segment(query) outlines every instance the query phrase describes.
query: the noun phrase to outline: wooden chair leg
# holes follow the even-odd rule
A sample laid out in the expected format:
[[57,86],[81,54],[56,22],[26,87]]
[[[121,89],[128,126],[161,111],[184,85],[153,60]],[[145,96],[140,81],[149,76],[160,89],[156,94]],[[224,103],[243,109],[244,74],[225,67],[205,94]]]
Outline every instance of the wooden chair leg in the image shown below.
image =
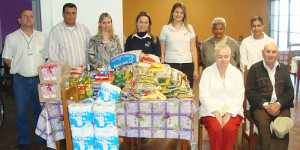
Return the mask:
[[[300,69],[298,69],[297,76],[296,77],[297,81],[296,88],[296,99],[295,97],[296,103],[298,101],[298,97],[299,85],[299,77]],[[299,67],[299,66],[298,65],[298,67]]]
[[245,147],[245,138],[246,138],[244,134],[246,131],[246,122],[245,122],[243,123],[242,124],[242,141],[241,148],[244,149]]
[[142,144],[141,139],[142,138],[137,138],[138,144],[138,150],[141,150],[141,144],[142,146],[141,142]]
[[178,139],[177,142],[178,140],[177,149],[177,150],[181,150],[182,148],[182,140]]
[[181,140],[182,142],[182,150],[188,150],[189,141],[187,140]]
[[134,138],[130,138],[130,149],[133,150],[134,150]]
[[60,145],[60,140],[56,141],[55,140],[56,150],[61,150]]
[[202,145],[203,131],[203,125],[201,125],[201,121],[199,118],[198,125],[198,150],[202,150]]

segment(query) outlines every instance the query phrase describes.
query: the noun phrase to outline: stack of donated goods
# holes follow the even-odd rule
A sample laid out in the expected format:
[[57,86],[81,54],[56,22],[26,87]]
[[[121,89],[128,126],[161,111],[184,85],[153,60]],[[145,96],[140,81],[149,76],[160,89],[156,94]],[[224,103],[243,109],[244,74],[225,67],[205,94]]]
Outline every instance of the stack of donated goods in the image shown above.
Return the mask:
[[160,60],[157,56],[150,54],[143,54],[140,50],[136,50],[120,54],[112,59],[109,66],[115,69],[114,74],[115,78],[113,84],[120,87],[122,89],[121,94],[119,100],[131,100],[135,101],[144,100],[164,100],[168,98],[189,98],[193,97],[192,90],[189,85],[186,75],[180,71],[176,69],[171,68],[168,64],[161,64]]
[[68,106],[71,128],[72,138],[74,149],[83,150],[118,150],[118,131],[116,121],[116,105],[121,89],[109,83],[103,82],[99,89],[98,96],[95,100],[91,98],[88,98],[78,103],[69,104]]
[[67,78],[69,77],[68,72],[68,63],[65,61],[52,61],[48,62],[42,66],[38,67],[38,68],[40,83],[38,86],[38,90],[40,102],[61,101],[61,91],[64,87],[64,82],[69,79]]

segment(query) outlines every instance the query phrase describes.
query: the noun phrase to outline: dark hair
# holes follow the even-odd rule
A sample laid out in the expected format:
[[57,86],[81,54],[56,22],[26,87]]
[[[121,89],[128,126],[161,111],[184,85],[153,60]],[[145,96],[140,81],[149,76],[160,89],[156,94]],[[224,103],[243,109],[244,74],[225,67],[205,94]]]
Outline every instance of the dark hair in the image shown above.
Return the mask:
[[65,8],[67,7],[70,8],[74,8],[75,7],[77,11],[77,8],[75,4],[71,3],[66,3],[63,7],[63,12],[65,12]]
[[140,17],[144,16],[148,18],[149,22],[149,26],[148,27],[147,32],[151,37],[152,38],[154,43],[158,42],[157,41],[157,40],[156,36],[151,32],[151,26],[152,24],[151,19],[147,12],[143,11],[142,11],[137,15],[136,19],[135,23],[136,23],[134,32],[132,33],[134,34],[138,32],[137,25],[137,23]]
[[254,16],[251,20],[251,27],[254,21],[260,21],[263,26],[263,19],[262,18],[258,16]]
[[19,14],[18,18],[21,18],[23,13],[26,11],[33,11],[30,9],[26,9],[28,8],[21,10],[21,12]]

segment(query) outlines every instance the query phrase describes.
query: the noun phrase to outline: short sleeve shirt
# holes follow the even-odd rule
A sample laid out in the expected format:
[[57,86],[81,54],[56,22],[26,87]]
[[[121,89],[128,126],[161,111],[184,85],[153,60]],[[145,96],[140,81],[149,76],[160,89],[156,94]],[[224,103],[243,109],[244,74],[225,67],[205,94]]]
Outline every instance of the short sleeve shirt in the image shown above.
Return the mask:
[[17,73],[21,75],[26,77],[30,77],[38,75],[38,73],[37,68],[45,63],[45,58],[49,57],[48,56],[48,53],[46,49],[46,35],[41,32],[34,30],[31,36],[29,37],[20,29],[8,35],[7,36],[5,40],[5,44],[3,53],[2,58],[9,59],[11,60],[11,67],[10,72],[11,74],[15,74]]
[[191,25],[189,23],[188,26],[190,30],[189,32],[184,24],[180,30],[175,29],[172,25],[170,22],[170,24],[163,26],[163,27],[160,34],[160,40],[166,42],[165,58],[165,62],[170,63],[191,63],[192,61],[192,55],[190,49],[190,41],[195,38],[195,34],[193,29]]

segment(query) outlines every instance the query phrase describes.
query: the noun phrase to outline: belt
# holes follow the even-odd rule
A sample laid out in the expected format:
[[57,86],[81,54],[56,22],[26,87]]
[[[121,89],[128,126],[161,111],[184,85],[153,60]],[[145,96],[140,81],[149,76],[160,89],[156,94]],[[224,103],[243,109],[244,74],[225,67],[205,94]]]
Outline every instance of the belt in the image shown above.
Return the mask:
[[37,77],[38,77],[38,75],[30,77],[26,77],[21,75],[17,73],[15,75],[19,76],[24,78],[33,79]]

